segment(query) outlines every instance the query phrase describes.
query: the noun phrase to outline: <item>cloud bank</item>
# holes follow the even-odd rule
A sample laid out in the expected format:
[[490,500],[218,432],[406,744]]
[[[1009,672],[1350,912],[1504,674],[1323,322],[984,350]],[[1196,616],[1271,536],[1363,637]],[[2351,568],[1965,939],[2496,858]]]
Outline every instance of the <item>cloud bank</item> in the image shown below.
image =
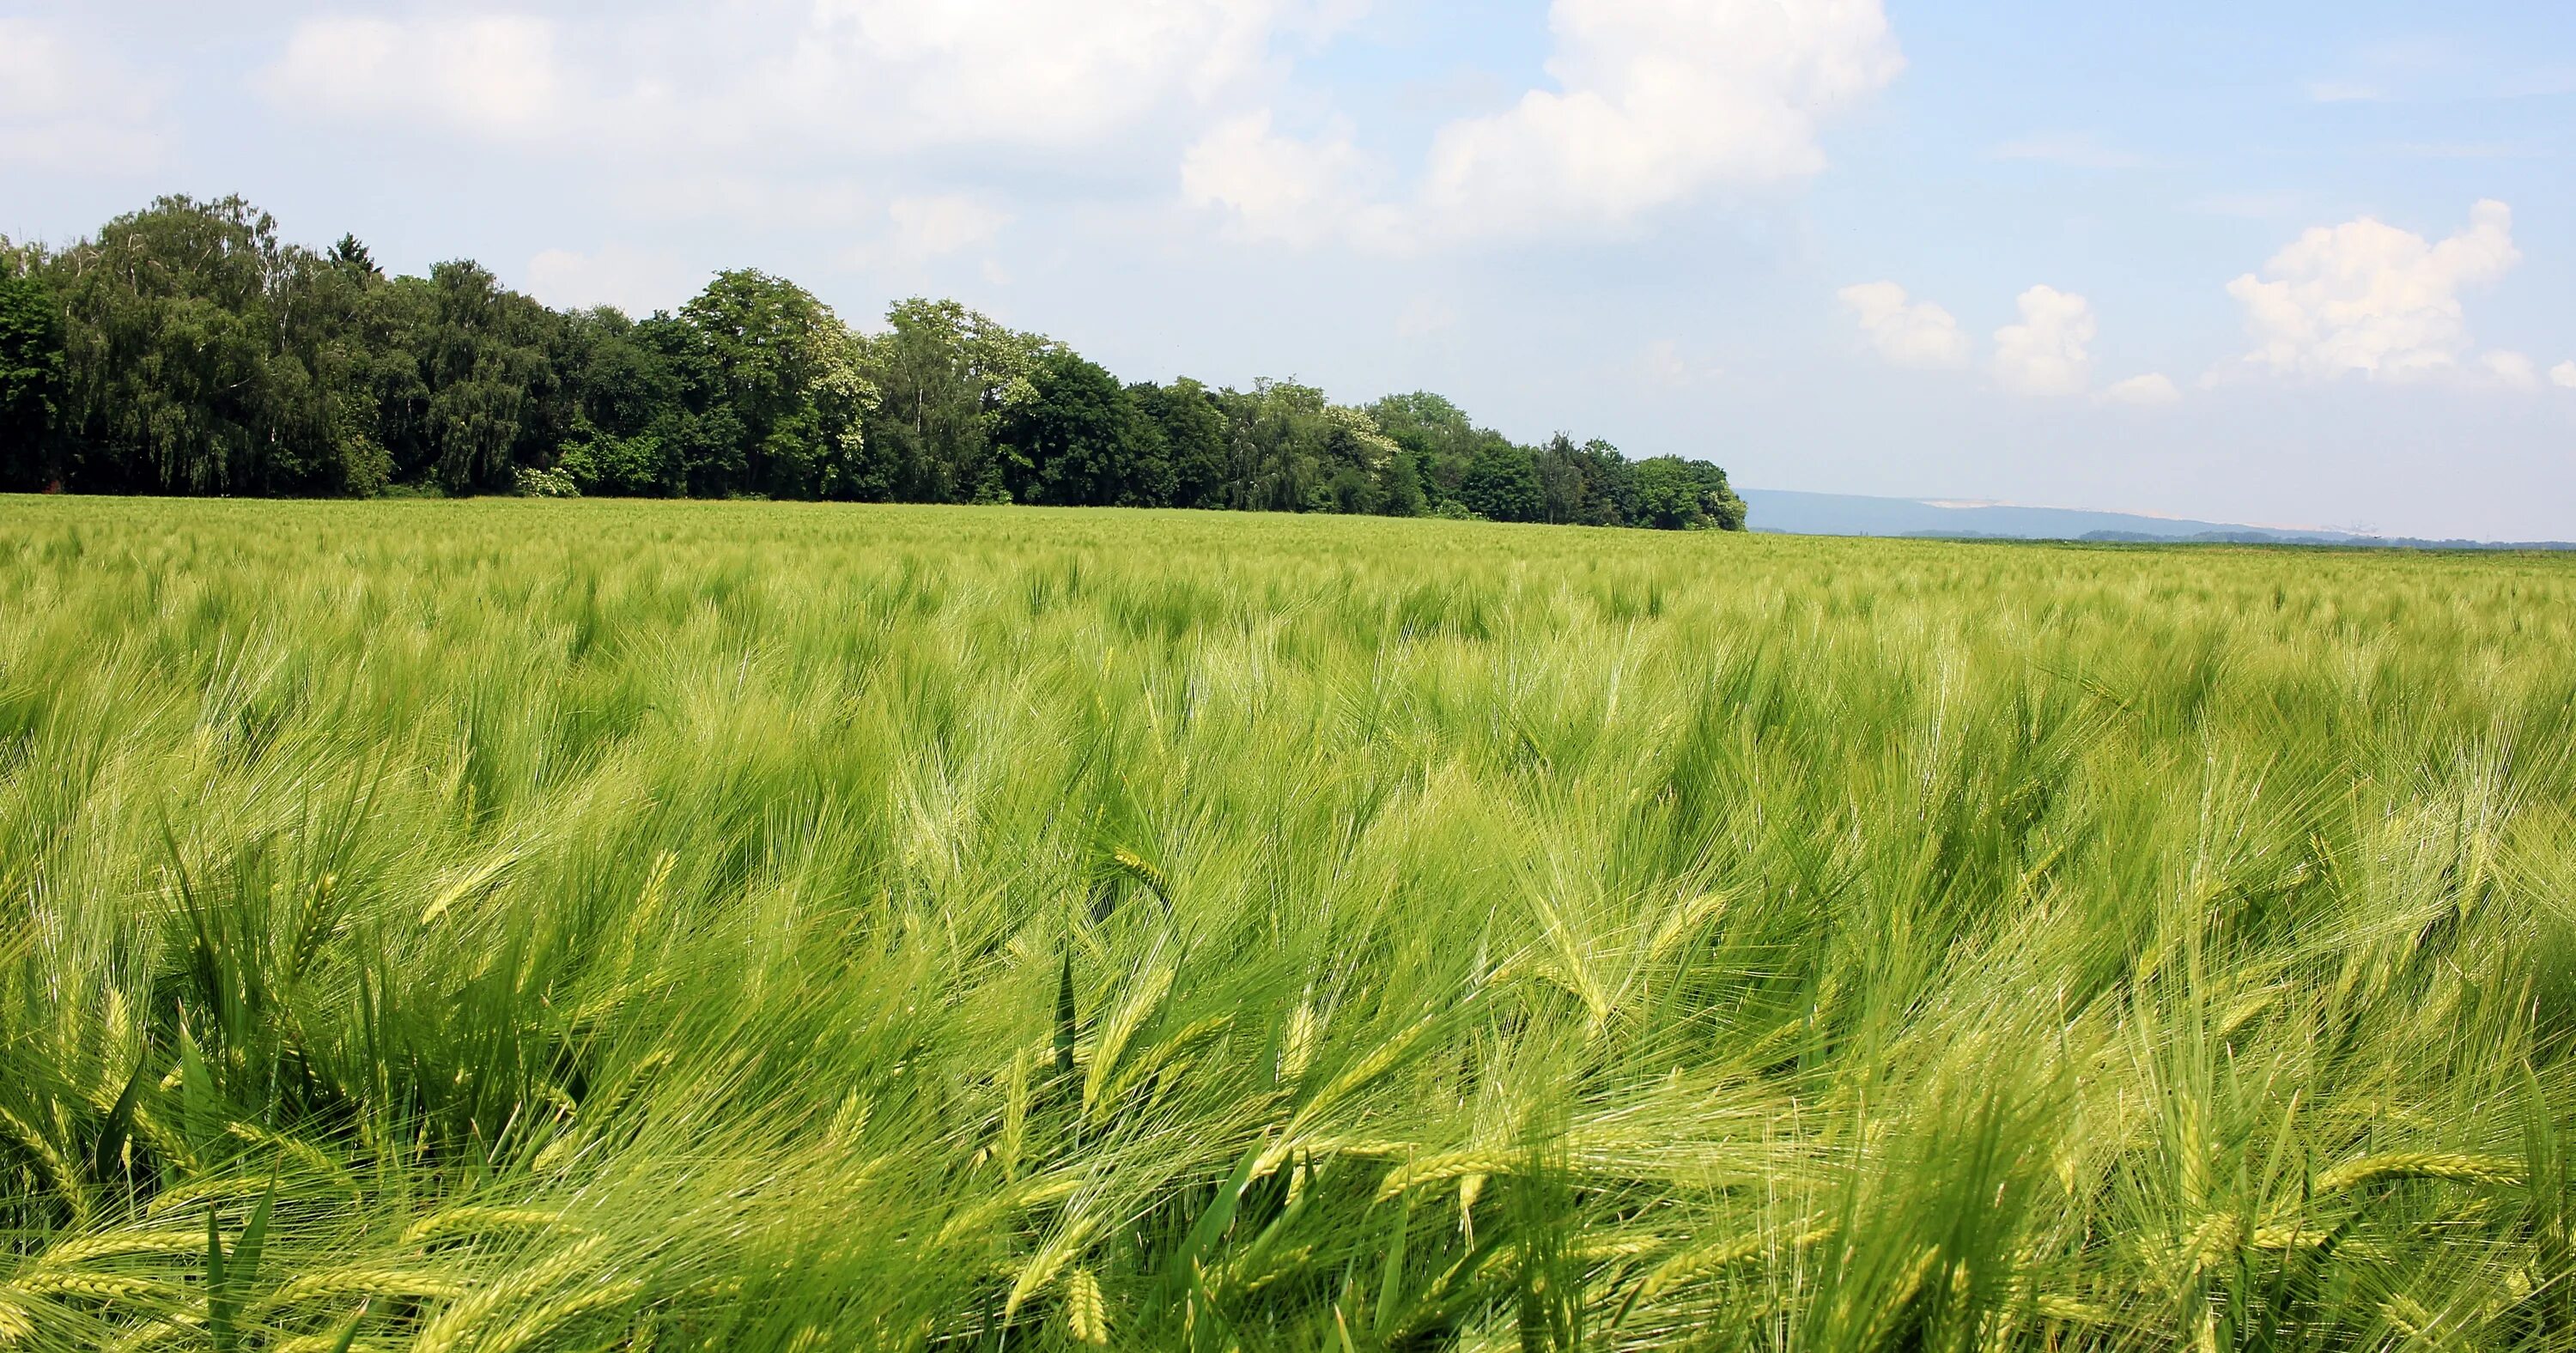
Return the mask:
[[1658,209],[1722,187],[1755,187],[1806,178],[1825,167],[1818,136],[1828,117],[1891,83],[1905,66],[1878,0],[1556,0],[1550,10],[1552,88],[1528,90],[1506,111],[1452,121],[1435,132],[1416,190],[1408,201],[1380,195],[1369,180],[1386,177],[1338,131],[1305,141],[1281,135],[1265,112],[1216,128],[1191,153],[1184,187],[1189,202],[1229,213],[1243,236],[1300,244],[1334,241],[1382,247],[1461,238],[1616,232]]
[[1845,287],[1836,294],[1858,321],[1863,333],[1879,353],[1894,365],[1921,368],[1964,367],[1970,360],[1970,339],[1949,311],[1931,302],[1911,302],[1905,289],[1894,282],[1882,281]]
[[2041,284],[2024,291],[2017,299],[2021,321],[1995,331],[1995,374],[2005,389],[2026,395],[2053,396],[2079,394],[2089,386],[2091,369],[2089,346],[2097,334],[2097,323],[2088,299]]
[[[2244,309],[2246,332],[2255,344],[2242,363],[2272,375],[2333,379],[2357,373],[2365,379],[2403,381],[2461,372],[2473,346],[2461,302],[2462,291],[2497,281],[2520,261],[2507,204],[2484,199],[2473,206],[2468,227],[2438,242],[2365,216],[2333,227],[2311,228],[2267,262],[2261,272],[2244,274],[2226,288]],[[2482,363],[2491,375],[2505,377],[2512,354],[2507,361]]]

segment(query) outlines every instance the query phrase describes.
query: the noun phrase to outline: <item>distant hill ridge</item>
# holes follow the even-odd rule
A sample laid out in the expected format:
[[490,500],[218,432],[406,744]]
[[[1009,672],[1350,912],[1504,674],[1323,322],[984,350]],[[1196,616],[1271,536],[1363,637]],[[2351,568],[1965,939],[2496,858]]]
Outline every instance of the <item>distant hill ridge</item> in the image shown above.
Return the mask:
[[1758,532],[1798,534],[1969,539],[2016,539],[2151,543],[2295,544],[2428,549],[2515,549],[2576,550],[2576,543],[2560,541],[2514,542],[2367,536],[2350,532],[2273,528],[2126,513],[1999,504],[1954,504],[1931,500],[1746,488],[1738,491],[1749,507],[1749,527]]

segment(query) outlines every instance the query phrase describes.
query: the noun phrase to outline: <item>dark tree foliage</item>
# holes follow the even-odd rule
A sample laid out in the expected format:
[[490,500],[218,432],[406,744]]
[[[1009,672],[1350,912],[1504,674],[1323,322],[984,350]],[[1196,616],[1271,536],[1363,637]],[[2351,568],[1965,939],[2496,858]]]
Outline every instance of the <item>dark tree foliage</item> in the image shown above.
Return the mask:
[[469,260],[440,263],[425,277],[389,277],[354,235],[318,252],[279,241],[274,221],[240,199],[164,198],[59,251],[0,246],[0,488],[203,494],[525,493],[1055,504],[1480,517],[1511,522],[1742,529],[1745,509],[1716,465],[1670,456],[1632,462],[1608,443],[1560,433],[1534,448],[1477,425],[1451,401],[1422,391],[1351,408],[1296,380],[1214,389],[1192,379],[1130,385],[1063,346],[946,300],[908,299],[890,308],[882,331],[861,334],[794,282],[750,270],[722,272],[680,310],[635,320],[613,309],[552,311]]
[[335,392],[313,367],[329,344],[327,307],[309,303],[318,259],[278,242],[273,220],[236,197],[208,203],[173,196],[109,223],[97,236],[50,259],[43,272],[65,309],[66,380],[54,431],[64,439],[63,481],[73,489],[176,493],[311,493],[343,490]]
[[22,489],[47,487],[58,479],[50,435],[64,376],[64,327],[59,307],[44,282],[11,267],[0,240],[0,488]]
[[1491,520],[1523,522],[1541,520],[1547,508],[1547,497],[1532,454],[1526,449],[1497,440],[1481,446],[1462,477],[1458,496],[1470,510]]
[[419,377],[407,429],[412,433],[393,448],[397,473],[432,481],[450,493],[511,488],[516,467],[541,461],[555,440],[552,401],[559,383],[550,352],[563,318],[522,295],[502,289],[491,273],[470,262],[447,262],[434,267],[425,287],[412,278],[397,284],[414,306],[408,346],[415,355]]
[[1030,394],[1004,410],[999,429],[1006,483],[1015,500],[1063,505],[1116,506],[1160,505],[1171,502],[1174,479],[1160,427],[1140,408],[1138,399],[1105,369],[1066,349],[1042,355],[1029,375]]
[[1168,385],[1144,383],[1129,387],[1143,413],[1157,427],[1173,480],[1168,504],[1175,507],[1200,508],[1221,506],[1226,478],[1228,423],[1217,396],[1197,381],[1183,376]]
[[566,392],[567,428],[555,466],[585,492],[617,496],[656,496],[685,492],[687,475],[673,453],[682,442],[680,420],[686,417],[680,361],[653,340],[659,330],[685,331],[667,319],[636,324],[615,309],[601,308],[568,315],[559,370]]

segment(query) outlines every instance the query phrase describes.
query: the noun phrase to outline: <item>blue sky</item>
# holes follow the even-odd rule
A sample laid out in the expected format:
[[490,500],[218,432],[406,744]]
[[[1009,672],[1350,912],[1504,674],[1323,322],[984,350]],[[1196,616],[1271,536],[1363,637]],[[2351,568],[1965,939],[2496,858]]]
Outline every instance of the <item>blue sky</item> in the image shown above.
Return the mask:
[[1348,400],[1431,387],[1524,439],[1565,427],[1643,453],[1709,456],[1750,486],[1997,500],[2436,535],[2576,536],[2576,5],[1914,3],[1904,0],[1062,0],[740,0],[636,3],[80,5],[0,0],[0,233],[64,241],[161,192],[244,193],[310,242],[354,231],[399,270],[466,255],[556,304],[676,305],[716,267],[755,266],[796,278],[862,324],[902,294],[941,293],[1066,340],[1130,378],[1298,376]]

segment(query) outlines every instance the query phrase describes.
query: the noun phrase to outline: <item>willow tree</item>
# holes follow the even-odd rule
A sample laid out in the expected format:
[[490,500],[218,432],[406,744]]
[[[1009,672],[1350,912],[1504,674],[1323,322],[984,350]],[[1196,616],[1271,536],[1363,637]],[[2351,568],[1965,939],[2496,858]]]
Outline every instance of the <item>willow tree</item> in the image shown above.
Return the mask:
[[71,443],[64,466],[73,487],[196,493],[308,492],[330,479],[336,450],[330,396],[293,352],[285,328],[292,312],[279,304],[294,272],[295,252],[278,242],[273,219],[234,196],[211,202],[165,196],[147,209],[112,220],[98,235],[55,256],[46,270],[66,315],[65,379],[59,422]]

